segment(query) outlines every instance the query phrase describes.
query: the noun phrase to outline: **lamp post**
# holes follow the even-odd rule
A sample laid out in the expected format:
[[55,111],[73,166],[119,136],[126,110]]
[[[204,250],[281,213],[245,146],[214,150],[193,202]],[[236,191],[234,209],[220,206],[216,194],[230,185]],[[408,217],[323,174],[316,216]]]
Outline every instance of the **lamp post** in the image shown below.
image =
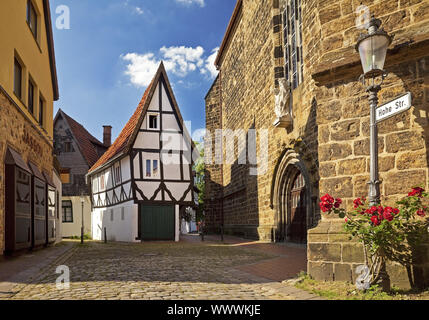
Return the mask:
[[[370,163],[369,200],[370,206],[376,206],[380,204],[380,185],[378,167],[378,131],[376,119],[376,110],[378,103],[378,93],[384,80],[387,75],[384,66],[387,50],[392,41],[392,37],[387,34],[383,29],[380,29],[381,21],[372,17],[368,24],[368,33],[360,36],[355,49],[359,52],[364,73],[361,77],[363,84],[367,81],[368,85],[366,90],[369,96],[370,112]],[[383,252],[379,252],[382,262],[379,275],[381,280],[381,284],[384,291],[390,290],[390,280],[386,270],[385,256]],[[381,77],[381,82],[376,83],[377,77]]]
[[[375,206],[380,204],[380,185],[378,169],[378,133],[376,119],[376,110],[378,103],[378,92],[380,91],[382,83],[387,74],[384,70],[384,66],[387,50],[392,41],[392,37],[387,34],[383,29],[380,29],[381,21],[372,17],[368,24],[368,33],[360,36],[355,49],[359,52],[364,73],[361,77],[364,84],[366,79],[370,82],[366,90],[369,94],[370,112],[370,164],[369,201],[371,206]],[[375,81],[377,77],[381,77],[381,81],[378,85]]]
[[85,199],[84,198],[84,194],[82,193],[80,198],[82,210],[81,209],[82,216],[81,233],[81,244],[85,243],[84,242],[84,203]]

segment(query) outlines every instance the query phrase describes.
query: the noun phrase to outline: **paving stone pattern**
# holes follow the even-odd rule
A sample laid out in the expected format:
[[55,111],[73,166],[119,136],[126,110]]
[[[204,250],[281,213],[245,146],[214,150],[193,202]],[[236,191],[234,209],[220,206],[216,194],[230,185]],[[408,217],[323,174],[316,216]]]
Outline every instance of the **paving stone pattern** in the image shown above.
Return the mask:
[[[210,242],[202,243],[193,242],[129,244],[110,243],[106,244],[91,242],[82,246],[77,245],[40,272],[33,280],[17,284],[13,289],[11,294],[3,299],[58,300],[68,299],[75,300],[91,300],[95,299],[130,300],[136,299],[153,300],[255,300],[274,299],[278,300],[317,299],[314,295],[272,280],[239,269],[239,267],[275,260],[278,255],[235,245]],[[63,264],[70,268],[70,289],[58,290],[56,286],[56,280],[59,275],[55,273],[56,267]]]

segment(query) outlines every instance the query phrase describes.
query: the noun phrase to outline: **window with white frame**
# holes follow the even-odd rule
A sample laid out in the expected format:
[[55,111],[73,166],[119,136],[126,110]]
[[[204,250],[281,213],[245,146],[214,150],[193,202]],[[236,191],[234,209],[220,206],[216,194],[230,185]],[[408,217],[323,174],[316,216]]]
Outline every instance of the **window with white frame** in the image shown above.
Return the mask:
[[121,183],[121,178],[120,165],[116,165],[118,166],[115,166],[114,171],[115,184],[117,185]]
[[159,115],[156,113],[148,113],[147,124],[147,129],[152,130],[159,130]]
[[301,0],[284,0],[283,21],[284,50],[285,62],[285,77],[293,89],[297,88],[299,84],[303,81],[303,61],[302,38],[302,21]]

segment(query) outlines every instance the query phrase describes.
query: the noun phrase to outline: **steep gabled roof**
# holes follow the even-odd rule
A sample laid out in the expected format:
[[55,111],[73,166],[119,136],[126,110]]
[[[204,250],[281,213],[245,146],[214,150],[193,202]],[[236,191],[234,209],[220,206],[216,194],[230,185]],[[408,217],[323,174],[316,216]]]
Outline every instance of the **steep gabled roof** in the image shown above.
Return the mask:
[[82,155],[86,161],[89,167],[93,166],[99,158],[99,154],[97,151],[97,147],[107,150],[107,147],[101,142],[89,133],[83,126],[60,109],[54,121],[55,122],[60,114],[68,125],[73,135]]
[[136,110],[115,141],[102,157],[101,157],[89,171],[90,174],[98,169],[120,154],[125,154],[129,152],[133,145],[143,121],[145,115],[152,99],[158,83],[162,75],[165,82],[167,91],[171,97],[172,103],[184,132],[186,131],[184,125],[183,120],[166,73],[163,62],[162,61],[154,77],[145,92]]

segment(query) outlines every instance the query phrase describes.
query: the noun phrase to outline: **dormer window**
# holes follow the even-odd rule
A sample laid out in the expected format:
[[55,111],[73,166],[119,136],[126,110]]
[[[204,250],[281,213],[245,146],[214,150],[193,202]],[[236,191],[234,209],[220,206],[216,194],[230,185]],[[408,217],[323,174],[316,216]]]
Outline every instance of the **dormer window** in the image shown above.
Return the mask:
[[158,130],[159,128],[158,114],[148,114],[148,129],[153,130]]

